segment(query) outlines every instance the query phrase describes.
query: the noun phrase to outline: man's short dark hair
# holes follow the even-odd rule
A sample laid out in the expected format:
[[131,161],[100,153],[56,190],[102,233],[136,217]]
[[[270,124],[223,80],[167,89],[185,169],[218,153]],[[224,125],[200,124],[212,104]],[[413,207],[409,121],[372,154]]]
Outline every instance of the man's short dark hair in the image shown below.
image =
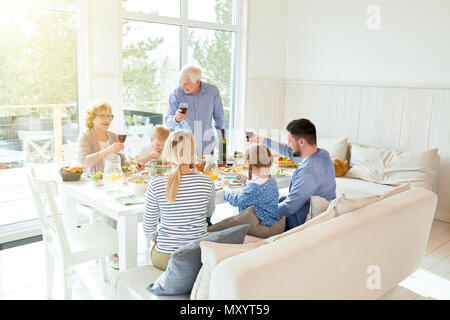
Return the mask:
[[302,118],[303,119],[299,119],[291,121],[288,125],[286,129],[287,131],[297,139],[304,138],[309,145],[316,145],[317,143],[316,129],[314,125],[310,120]]

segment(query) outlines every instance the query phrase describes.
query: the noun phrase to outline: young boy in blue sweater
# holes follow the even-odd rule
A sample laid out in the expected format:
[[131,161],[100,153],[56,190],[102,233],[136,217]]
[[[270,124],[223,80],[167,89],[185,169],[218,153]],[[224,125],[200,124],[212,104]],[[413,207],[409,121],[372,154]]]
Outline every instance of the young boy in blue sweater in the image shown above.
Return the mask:
[[257,177],[253,180],[241,175],[239,177],[247,180],[247,184],[240,193],[231,190],[229,182],[225,179],[222,183],[223,189],[225,190],[224,199],[234,206],[239,208],[239,215],[226,219],[209,227],[208,231],[212,232],[222,230],[240,224],[250,224],[249,234],[257,237],[264,238],[284,232],[284,222],[285,218],[281,219],[278,214],[278,203],[279,195],[277,183],[274,178],[270,176],[270,170],[273,160],[271,152],[268,147],[262,144],[250,146],[246,154],[246,159],[252,169],[252,175]]

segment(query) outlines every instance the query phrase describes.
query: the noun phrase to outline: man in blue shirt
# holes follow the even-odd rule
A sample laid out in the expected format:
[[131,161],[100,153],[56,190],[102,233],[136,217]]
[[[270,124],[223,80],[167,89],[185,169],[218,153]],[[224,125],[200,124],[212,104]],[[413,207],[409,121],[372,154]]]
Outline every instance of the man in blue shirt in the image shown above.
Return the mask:
[[[207,154],[211,154],[214,150],[217,141],[216,134],[221,139],[221,130],[224,123],[224,113],[221,99],[219,91],[217,87],[211,84],[201,81],[201,70],[193,66],[186,66],[181,70],[180,79],[180,86],[173,91],[169,99],[169,103],[168,112],[164,119],[167,126],[172,129],[183,129],[191,132],[194,136],[198,155]],[[180,107],[180,103],[187,103],[187,110],[184,114]],[[212,119],[216,124],[213,125]]]
[[289,188],[289,193],[285,200],[278,204],[278,212],[280,217],[286,216],[286,230],[294,228],[304,223],[310,207],[310,197],[314,195],[322,197],[330,201],[336,197],[336,186],[334,165],[327,151],[317,147],[316,129],[313,123],[306,119],[298,119],[290,122],[287,127],[288,135],[288,144],[283,144],[261,136],[256,134],[249,138],[249,142],[263,143],[283,156],[285,156],[300,164],[294,173]]

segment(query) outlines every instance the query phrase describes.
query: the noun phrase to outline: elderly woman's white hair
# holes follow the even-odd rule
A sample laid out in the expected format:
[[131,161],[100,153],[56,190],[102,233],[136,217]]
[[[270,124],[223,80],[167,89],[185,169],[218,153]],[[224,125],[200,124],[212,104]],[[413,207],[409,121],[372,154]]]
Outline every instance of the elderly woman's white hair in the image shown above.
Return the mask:
[[180,72],[180,79],[183,77],[188,76],[191,81],[192,82],[196,83],[196,82],[201,80],[201,78],[202,72],[200,68],[192,65],[185,65]]

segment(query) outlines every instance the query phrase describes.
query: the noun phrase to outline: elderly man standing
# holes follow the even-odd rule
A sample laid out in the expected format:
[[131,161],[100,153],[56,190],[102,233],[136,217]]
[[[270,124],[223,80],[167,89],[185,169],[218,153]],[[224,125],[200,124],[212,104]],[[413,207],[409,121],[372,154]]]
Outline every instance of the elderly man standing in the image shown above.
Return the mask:
[[[183,129],[191,132],[194,136],[198,155],[213,153],[217,141],[217,137],[221,138],[221,130],[224,123],[224,114],[221,97],[218,88],[211,84],[201,81],[201,69],[188,65],[181,70],[179,87],[174,90],[170,96],[169,103],[168,112],[164,119],[167,126],[172,129]],[[180,103],[187,103],[187,105],[180,106]],[[186,112],[180,107],[187,107]],[[215,123],[213,124],[213,118]]]

